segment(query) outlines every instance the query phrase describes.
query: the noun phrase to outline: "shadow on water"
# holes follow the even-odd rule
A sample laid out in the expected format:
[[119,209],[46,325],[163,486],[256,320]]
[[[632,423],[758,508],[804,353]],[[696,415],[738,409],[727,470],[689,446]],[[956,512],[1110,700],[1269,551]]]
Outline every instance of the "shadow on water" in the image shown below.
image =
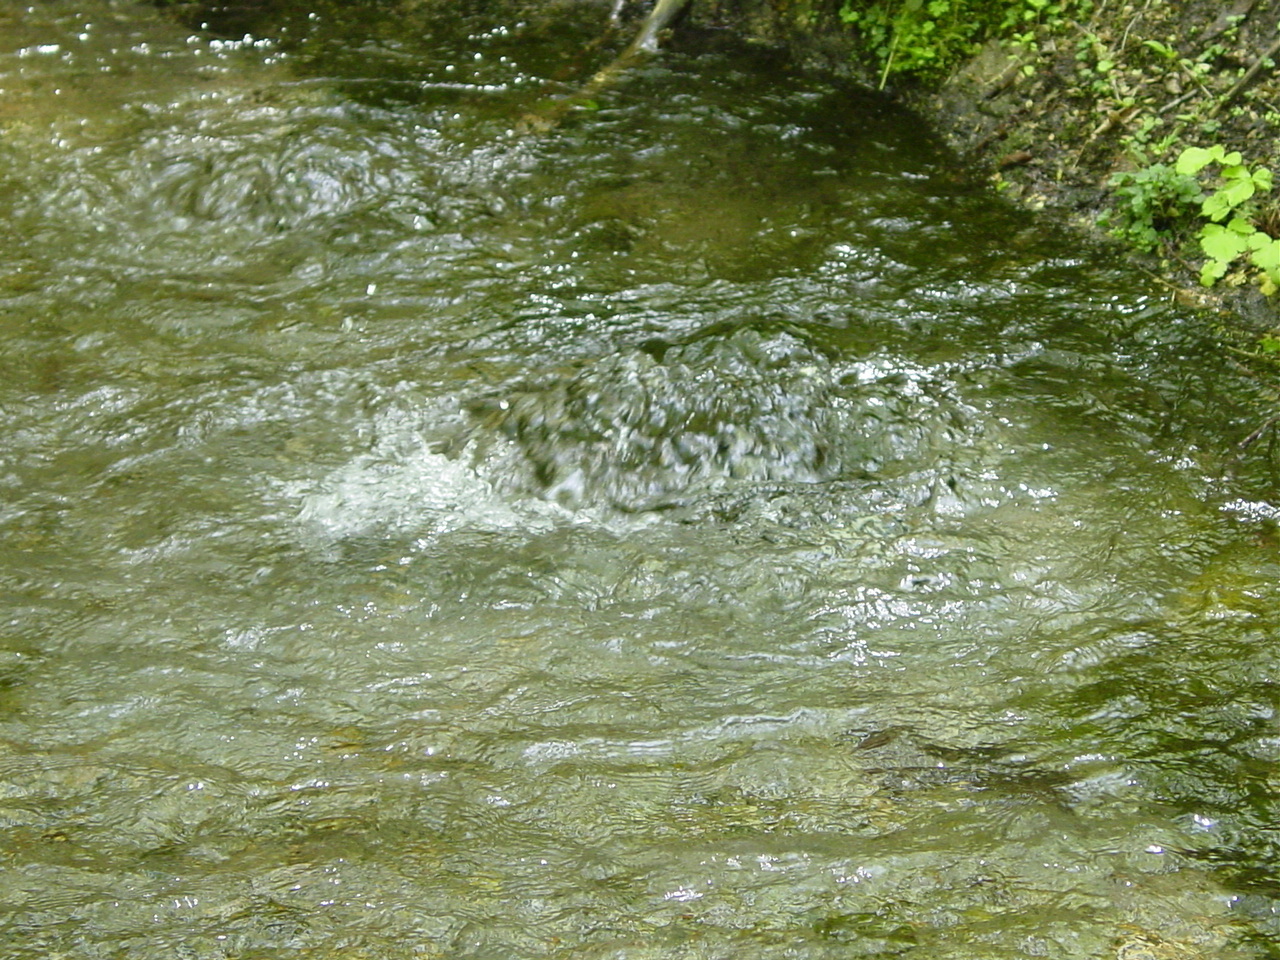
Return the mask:
[[520,121],[608,58],[583,7],[424,3],[176,6],[185,23],[141,5],[0,6],[0,217],[13,237],[0,253],[0,403],[9,427],[0,465],[0,577],[10,601],[0,644],[0,819],[7,836],[0,935],[9,956],[713,957],[1253,958],[1275,954],[1275,507],[1268,464],[1233,453],[1256,422],[1247,387],[1216,352],[1207,319],[1181,313],[1099,251],[998,203],[892,103],[721,38],[690,35],[542,136]]

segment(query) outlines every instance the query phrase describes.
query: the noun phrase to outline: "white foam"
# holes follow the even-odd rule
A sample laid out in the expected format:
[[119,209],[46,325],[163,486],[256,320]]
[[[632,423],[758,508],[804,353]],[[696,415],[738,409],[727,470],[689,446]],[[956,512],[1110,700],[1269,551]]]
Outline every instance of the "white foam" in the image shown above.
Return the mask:
[[378,417],[373,447],[315,482],[291,484],[290,494],[302,502],[298,517],[304,525],[328,540],[363,534],[413,533],[431,540],[458,528],[487,529],[542,529],[552,525],[554,506],[540,501],[512,503],[477,472],[468,457],[455,458],[433,451],[425,435],[423,414],[394,409]]

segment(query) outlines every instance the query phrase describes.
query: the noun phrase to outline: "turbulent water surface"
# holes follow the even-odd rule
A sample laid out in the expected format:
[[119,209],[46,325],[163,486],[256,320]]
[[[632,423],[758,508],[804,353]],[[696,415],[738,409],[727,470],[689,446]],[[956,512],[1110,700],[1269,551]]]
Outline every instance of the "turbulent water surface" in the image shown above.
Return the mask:
[[1181,312],[1147,279],[997,201],[903,113],[874,95],[695,32],[562,117],[553,107],[608,56],[590,47],[606,12],[593,6],[535,15],[510,3],[318,3],[172,12],[129,2],[0,2],[0,578],[5,598],[0,636],[0,953],[13,958],[835,958],[1221,958],[1275,956],[1280,758],[1276,511],[1262,442],[1241,457],[1235,444],[1266,418],[1214,345],[1209,321]]

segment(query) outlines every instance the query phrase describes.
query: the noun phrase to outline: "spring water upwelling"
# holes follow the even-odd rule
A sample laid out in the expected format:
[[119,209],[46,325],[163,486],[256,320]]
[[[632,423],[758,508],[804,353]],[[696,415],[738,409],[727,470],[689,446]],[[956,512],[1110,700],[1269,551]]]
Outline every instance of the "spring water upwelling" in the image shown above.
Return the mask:
[[1261,455],[1234,462],[1233,445],[1259,421],[1200,319],[1180,313],[1141,277],[995,201],[899,111],[876,97],[729,44],[692,35],[550,130],[530,135],[527,115],[590,73],[591,15],[545,22],[501,5],[276,6],[195,32],[145,5],[0,3],[0,403],[7,429],[0,461],[0,579],[8,599],[0,641],[0,939],[7,957],[933,958],[1270,956],[1276,945],[1277,548]]

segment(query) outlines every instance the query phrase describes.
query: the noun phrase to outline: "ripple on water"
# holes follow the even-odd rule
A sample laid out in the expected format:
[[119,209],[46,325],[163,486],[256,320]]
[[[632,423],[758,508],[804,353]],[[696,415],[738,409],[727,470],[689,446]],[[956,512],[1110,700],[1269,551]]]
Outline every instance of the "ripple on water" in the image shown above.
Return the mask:
[[528,18],[546,3],[260,4],[221,9],[213,19],[287,17],[278,47],[186,36],[147,7],[0,3],[0,87],[0,208],[15,237],[0,253],[0,401],[9,427],[0,457],[0,582],[12,597],[0,629],[0,823],[6,831],[0,940],[13,956],[103,955],[808,958],[855,955],[1103,957],[1178,950],[1223,958],[1239,904],[1185,850],[1202,844],[1225,863],[1269,863],[1272,571],[1244,526],[1266,520],[1265,492],[1231,492],[1242,519],[1222,521],[1164,408],[1222,368],[1178,361],[1176,389],[1149,385],[1132,328],[1193,328],[1142,293],[965,183],[914,122],[872,95],[781,68],[763,52],[669,51],[542,137],[515,136],[520,114],[594,68],[561,20]]

